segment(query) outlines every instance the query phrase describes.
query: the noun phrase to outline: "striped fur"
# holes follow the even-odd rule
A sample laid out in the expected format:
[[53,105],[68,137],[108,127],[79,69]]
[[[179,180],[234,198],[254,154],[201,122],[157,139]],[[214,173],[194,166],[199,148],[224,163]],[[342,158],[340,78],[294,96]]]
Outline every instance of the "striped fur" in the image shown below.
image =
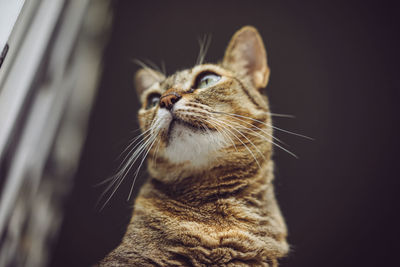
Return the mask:
[[[152,86],[136,85],[141,96],[143,106],[139,112],[139,122],[143,132],[153,127],[149,134],[155,136],[153,144],[149,149],[147,164],[149,177],[136,200],[132,218],[121,244],[100,262],[100,266],[278,266],[278,259],[288,253],[287,230],[274,195],[272,149],[273,135],[267,98],[261,94],[260,89],[265,86],[269,76],[264,47],[260,36],[254,28],[247,26],[236,33],[227,49],[223,62],[217,65],[211,64],[198,65],[191,69],[178,72],[167,78],[154,71],[153,78],[142,76],[136,79]],[[146,109],[148,96],[155,93],[161,94],[172,88],[182,97],[169,112],[159,106]],[[207,88],[192,90],[199,74],[207,71],[222,76],[219,82]],[[251,43],[244,47],[253,48],[262,61],[251,67],[254,57],[247,61],[241,50],[243,42]]]

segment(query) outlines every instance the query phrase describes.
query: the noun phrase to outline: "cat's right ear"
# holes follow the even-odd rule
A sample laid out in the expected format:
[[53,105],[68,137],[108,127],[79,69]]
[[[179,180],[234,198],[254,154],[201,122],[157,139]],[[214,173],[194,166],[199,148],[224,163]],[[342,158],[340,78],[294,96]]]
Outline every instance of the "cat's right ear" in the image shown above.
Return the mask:
[[134,84],[138,95],[140,96],[145,90],[149,89],[152,85],[165,79],[165,76],[161,73],[152,69],[148,68],[143,68],[139,70],[135,73],[134,80]]
[[266,87],[267,83],[268,83],[270,71],[267,62],[267,57],[263,41],[256,28],[249,26],[245,26],[236,32],[232,38],[225,52],[225,55],[223,61],[223,66],[234,71],[238,75],[246,77],[250,77],[252,83],[255,88],[260,89]]

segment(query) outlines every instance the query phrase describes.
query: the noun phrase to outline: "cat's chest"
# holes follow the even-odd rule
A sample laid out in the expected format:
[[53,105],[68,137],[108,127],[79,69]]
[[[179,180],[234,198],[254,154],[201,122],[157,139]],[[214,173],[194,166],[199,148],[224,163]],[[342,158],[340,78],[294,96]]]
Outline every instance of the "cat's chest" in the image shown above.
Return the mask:
[[163,240],[163,245],[158,247],[160,254],[169,259],[179,259],[185,262],[191,262],[193,266],[210,266],[217,265],[219,266],[231,263],[235,266],[240,266],[239,263],[248,262],[257,262],[259,267],[268,259],[267,242],[265,235],[259,235],[253,231],[249,231],[248,225],[233,222],[233,220],[222,220],[214,218],[212,221],[205,221],[185,220],[181,217],[175,218],[154,212],[152,212],[152,219],[159,214],[160,223],[154,235],[158,235],[159,239]]
[[151,258],[155,255],[160,256],[167,262],[175,259],[185,266],[190,262],[189,266],[229,266],[230,263],[234,266],[254,266],[261,266],[276,253],[276,242],[269,234],[269,224],[265,216],[264,207],[252,208],[237,200],[220,200],[199,206],[189,206],[171,199],[151,198],[146,195],[138,198],[135,204],[135,211],[132,221],[131,229],[135,229],[133,239],[145,246],[139,249]]
[[170,245],[166,248],[171,257],[185,258],[191,262],[196,266],[222,265],[231,263],[236,266],[240,263],[249,262],[256,262],[260,264],[267,259],[266,243],[264,238],[239,227],[235,226],[230,227],[226,226],[222,227],[218,225],[202,224],[202,223],[186,221],[187,222],[180,222],[168,231],[166,235]]

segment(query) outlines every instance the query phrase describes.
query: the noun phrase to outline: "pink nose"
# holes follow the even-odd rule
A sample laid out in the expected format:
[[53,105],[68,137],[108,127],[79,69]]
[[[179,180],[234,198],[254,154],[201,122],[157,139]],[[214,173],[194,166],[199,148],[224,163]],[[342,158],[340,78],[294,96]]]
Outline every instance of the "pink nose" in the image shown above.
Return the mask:
[[169,110],[171,110],[173,106],[181,97],[182,96],[178,93],[174,91],[167,90],[161,97],[160,100],[160,106],[161,108],[165,108]]

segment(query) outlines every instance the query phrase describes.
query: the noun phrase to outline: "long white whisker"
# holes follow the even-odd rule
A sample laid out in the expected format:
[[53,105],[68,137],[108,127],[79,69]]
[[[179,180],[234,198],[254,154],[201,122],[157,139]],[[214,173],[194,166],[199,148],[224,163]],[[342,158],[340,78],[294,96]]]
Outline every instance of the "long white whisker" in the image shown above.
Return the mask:
[[[296,158],[298,158],[298,156],[289,150],[280,145],[273,141],[274,140],[276,140],[281,143],[284,144],[281,140],[275,137],[269,133],[262,129],[246,121],[231,115],[230,113],[225,114],[224,112],[211,112],[211,114],[216,113],[228,115],[232,118],[239,121],[243,122],[259,130],[273,139],[273,140],[271,140],[250,128],[244,126],[239,123],[232,121],[228,121],[230,123],[234,123],[235,125],[247,130],[251,131],[253,135],[256,135],[260,137],[274,145],[279,148]],[[216,118],[215,116],[211,116],[208,118],[212,119],[216,119],[221,121],[219,122],[228,122],[224,120],[221,120],[221,118]],[[257,148],[257,149],[259,153],[259,149],[246,137],[245,137],[253,146]],[[256,120],[256,121],[261,123],[269,127],[269,125],[260,121]],[[231,125],[224,123],[236,131],[238,131],[231,126]],[[249,117],[245,117],[252,120],[255,120]],[[194,114],[188,113],[192,116]],[[263,157],[265,156],[261,153]],[[242,116],[240,117],[244,117],[246,116]],[[206,121],[210,122],[209,120]]]
[[159,76],[158,78],[157,72],[150,67],[140,60],[138,59],[134,59],[133,61],[144,69],[157,80],[159,80]]
[[[133,146],[121,162],[118,168],[118,169],[122,167],[122,166],[131,155],[131,153],[135,151],[136,148],[151,136],[151,133],[149,132],[150,128],[146,133],[146,136],[142,137],[144,138],[142,139]],[[125,153],[125,151],[135,143],[141,136],[139,136],[126,148],[125,148],[124,152],[123,152],[121,153]],[[122,154],[118,157],[120,158]]]
[[226,125],[237,132],[245,138],[258,152],[265,160],[265,156],[253,142],[249,139],[241,132],[233,127],[227,123],[221,120],[219,120],[215,118],[212,119],[215,121],[219,121],[219,122],[224,124]]
[[298,158],[298,156],[289,150],[276,143],[272,140],[267,138],[259,133],[249,128],[241,126],[243,127],[243,128],[251,131],[253,133],[249,133],[255,135],[256,135],[260,137],[274,145],[286,152],[293,156],[293,157]]
[[[209,106],[202,104],[198,102],[193,102],[195,103],[191,103],[191,104],[196,106],[212,113],[219,113],[216,111],[212,110]],[[263,112],[264,114],[268,114],[275,117],[293,118],[295,118],[295,116],[293,115],[287,114],[275,113],[267,112]]]
[[281,114],[277,113],[265,112],[268,114],[274,117],[290,118],[295,118],[295,117],[294,115],[286,114]]
[[166,66],[164,61],[161,61],[161,68],[162,72],[166,77],[167,75]]
[[269,127],[271,127],[275,129],[286,133],[295,135],[301,137],[311,140],[315,140],[313,138],[300,134],[285,130],[277,127],[270,124],[268,124],[259,120],[255,119],[249,117],[236,114],[232,113],[227,113],[223,112],[213,111],[213,113],[225,114],[226,115],[235,117],[239,117],[252,120],[265,125]]
[[[130,154],[136,151],[135,148],[143,144],[148,136],[147,136],[141,140],[137,143],[135,145],[128,154],[127,154],[119,165],[118,169],[120,169],[125,163],[128,157],[130,157]],[[109,185],[108,186],[105,190],[102,195],[110,189],[115,182],[116,177],[118,174],[117,172],[117,174],[107,178],[100,182],[96,184],[95,185],[95,186],[99,186],[104,184],[108,182],[109,181],[114,179],[114,181]]]
[[110,195],[102,206],[101,208],[102,210],[115,193],[130,170],[139,157],[145,150],[145,149],[149,143],[153,141],[154,137],[150,137],[150,138],[140,145],[138,149],[134,152],[130,159],[125,164],[123,168],[115,175],[115,179],[107,188],[102,194],[100,197],[100,200],[108,190],[115,184],[116,184],[113,190]]
[[[258,166],[261,168],[261,167],[257,159],[254,154],[249,148],[238,136],[228,129],[228,127],[225,127],[226,130],[231,133],[234,137],[240,141],[249,152],[255,160]],[[213,119],[214,123],[215,123],[221,126],[222,128],[221,124]],[[243,133],[242,136],[244,136]]]
[[163,70],[162,67],[160,67],[152,61],[148,59],[146,59],[146,61],[147,65],[148,65],[159,72],[165,75],[166,74]]
[[[234,142],[230,136],[229,133],[226,132],[226,129],[220,126],[221,127],[220,129],[224,134],[225,132],[225,134],[231,142],[237,152],[238,152],[238,150]],[[219,128],[214,124],[210,122],[209,123],[215,127],[217,129]]]
[[214,123],[210,122],[212,121],[206,120],[205,121],[213,126],[222,136],[226,136],[231,142],[236,151],[238,151],[236,146],[234,142],[227,132],[222,127],[220,128]]
[[[233,118],[242,122],[246,123],[246,124],[251,126],[261,131],[270,137],[278,142],[282,143],[283,144],[285,143],[279,139],[275,137],[271,134],[260,128],[248,122],[247,122],[244,120],[231,116]],[[238,123],[235,124],[239,125],[243,127],[244,126]],[[231,121],[230,121],[232,123],[236,123]],[[251,129],[249,128],[245,127],[248,129]],[[219,119],[221,119],[220,117]]]
[[146,146],[152,141],[154,137],[151,136],[151,137],[143,142],[142,141],[142,145],[136,150],[134,152],[127,163],[125,164],[121,171],[124,172],[125,172],[126,168],[130,165],[131,165],[132,160],[133,162],[134,163],[137,157]]
[[211,42],[211,35],[206,35],[201,39],[199,39],[199,41],[200,49],[199,54],[196,61],[196,65],[198,65],[203,64],[204,60],[210,44]]
[[147,150],[141,161],[139,166],[136,171],[134,177],[129,194],[127,200],[128,202],[132,194],[134,186],[135,183],[139,172],[149,152],[153,146],[156,140],[157,134],[154,138],[154,140],[151,144],[150,146]]
[[117,159],[119,159],[133,144],[141,137],[149,131],[149,129],[139,135],[134,137],[132,140],[128,141],[129,144],[128,145],[118,156]]

